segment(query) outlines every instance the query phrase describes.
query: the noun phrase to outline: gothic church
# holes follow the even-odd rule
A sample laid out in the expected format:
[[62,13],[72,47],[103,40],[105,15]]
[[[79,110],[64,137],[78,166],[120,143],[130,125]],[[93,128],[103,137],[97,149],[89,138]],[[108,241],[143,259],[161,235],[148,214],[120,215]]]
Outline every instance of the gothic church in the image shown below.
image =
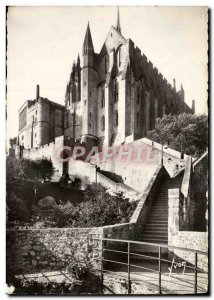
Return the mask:
[[[131,39],[127,39],[123,36],[120,24],[120,18],[118,9],[116,28],[112,25],[100,52],[95,54],[89,22],[87,28],[82,49],[82,59],[78,56],[77,61],[73,63],[72,69],[65,93],[65,106],[59,105],[47,99],[40,97],[38,86],[36,99],[32,101],[28,100],[21,108],[19,114],[20,128],[18,142],[27,149],[40,146],[52,142],[57,137],[61,135],[73,141],[77,140],[95,144],[112,146],[132,141],[144,137],[148,131],[154,128],[156,118],[161,117],[165,114],[178,114],[184,112],[195,113],[195,104],[193,100],[191,109],[185,102],[185,95],[183,86],[177,91],[175,81],[172,87],[159,71],[152,64]],[[32,117],[34,112],[39,114]]]

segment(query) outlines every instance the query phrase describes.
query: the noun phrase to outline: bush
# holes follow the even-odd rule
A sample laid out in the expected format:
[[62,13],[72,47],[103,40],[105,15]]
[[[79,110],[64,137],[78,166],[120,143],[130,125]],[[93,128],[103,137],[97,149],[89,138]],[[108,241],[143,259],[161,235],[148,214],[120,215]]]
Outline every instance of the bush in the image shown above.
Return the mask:
[[44,180],[42,181],[51,180],[52,177],[54,173],[54,168],[51,160],[45,159],[47,158],[35,160],[24,159],[18,160],[16,158],[8,157],[7,156],[6,164],[6,168],[7,182],[11,182],[18,179],[39,180]]
[[56,211],[55,220],[59,227],[96,227],[115,224],[120,223],[124,223],[129,221],[136,207],[136,201],[131,202],[126,198],[124,198],[122,194],[118,194],[114,196],[109,194],[105,189],[99,189],[95,191],[88,189],[84,193],[84,201],[79,204],[75,206],[69,202],[64,205],[59,205]]
[[29,211],[25,203],[22,199],[18,198],[14,192],[9,192],[6,198],[6,200],[8,211],[8,221],[14,221],[18,220],[20,221],[24,221],[28,220],[30,215],[29,212]]

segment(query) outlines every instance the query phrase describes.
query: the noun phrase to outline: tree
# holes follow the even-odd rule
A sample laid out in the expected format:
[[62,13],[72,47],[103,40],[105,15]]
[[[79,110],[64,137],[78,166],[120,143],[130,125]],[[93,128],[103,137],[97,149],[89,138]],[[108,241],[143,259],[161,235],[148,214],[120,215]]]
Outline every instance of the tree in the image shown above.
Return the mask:
[[7,182],[11,182],[17,179],[24,179],[25,175],[25,171],[23,165],[22,160],[17,160],[17,159],[13,157],[7,156],[6,161],[6,176]]
[[45,159],[32,160],[24,159],[18,160],[14,158],[8,156],[6,162],[6,174],[7,182],[11,182],[14,180],[24,179],[31,180],[51,180],[52,177],[54,173],[54,168],[51,160]]
[[169,147],[176,150],[196,157],[201,155],[207,150],[208,144],[208,117],[204,114],[200,115],[188,114],[184,113],[179,115],[165,115],[161,118],[158,118],[156,121],[155,129],[147,133],[147,137],[152,140],[156,142],[164,144],[167,143]]

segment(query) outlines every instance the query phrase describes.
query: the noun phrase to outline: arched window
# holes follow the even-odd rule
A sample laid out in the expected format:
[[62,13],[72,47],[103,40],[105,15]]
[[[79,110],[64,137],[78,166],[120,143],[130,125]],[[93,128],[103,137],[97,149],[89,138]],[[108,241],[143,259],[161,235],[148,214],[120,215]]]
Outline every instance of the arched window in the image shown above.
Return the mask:
[[117,128],[118,124],[118,111],[116,109],[115,114],[115,125]]
[[105,107],[105,90],[103,87],[102,91],[101,100],[101,108]]
[[117,55],[118,67],[120,67],[122,63],[121,58],[121,47],[119,47]]
[[105,116],[102,116],[101,121],[101,128],[103,132],[105,129]]
[[115,79],[113,85],[114,100],[115,103],[118,102],[119,89],[119,85],[117,81]]
[[105,74],[109,73],[108,72],[109,64],[109,58],[107,54],[105,57]]

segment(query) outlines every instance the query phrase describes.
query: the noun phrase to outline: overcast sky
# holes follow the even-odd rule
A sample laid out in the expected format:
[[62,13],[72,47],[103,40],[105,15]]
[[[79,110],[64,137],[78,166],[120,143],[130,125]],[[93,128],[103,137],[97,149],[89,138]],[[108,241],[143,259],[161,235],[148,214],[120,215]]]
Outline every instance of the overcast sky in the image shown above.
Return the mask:
[[[63,105],[66,86],[73,62],[79,52],[81,59],[82,46],[88,20],[90,25],[95,51],[99,53],[111,26],[116,24],[117,7],[14,7],[9,9],[8,18],[8,40],[7,65],[8,79],[7,86],[8,90],[7,97],[7,138],[18,135],[18,110],[27,99],[34,99],[36,94],[36,84],[40,84],[40,95]],[[131,38],[134,42],[170,83],[175,79],[178,90],[183,83],[186,102],[190,105],[193,98],[196,102],[196,113],[207,112],[207,11],[205,7],[120,7],[120,14],[122,33],[125,38]]]

